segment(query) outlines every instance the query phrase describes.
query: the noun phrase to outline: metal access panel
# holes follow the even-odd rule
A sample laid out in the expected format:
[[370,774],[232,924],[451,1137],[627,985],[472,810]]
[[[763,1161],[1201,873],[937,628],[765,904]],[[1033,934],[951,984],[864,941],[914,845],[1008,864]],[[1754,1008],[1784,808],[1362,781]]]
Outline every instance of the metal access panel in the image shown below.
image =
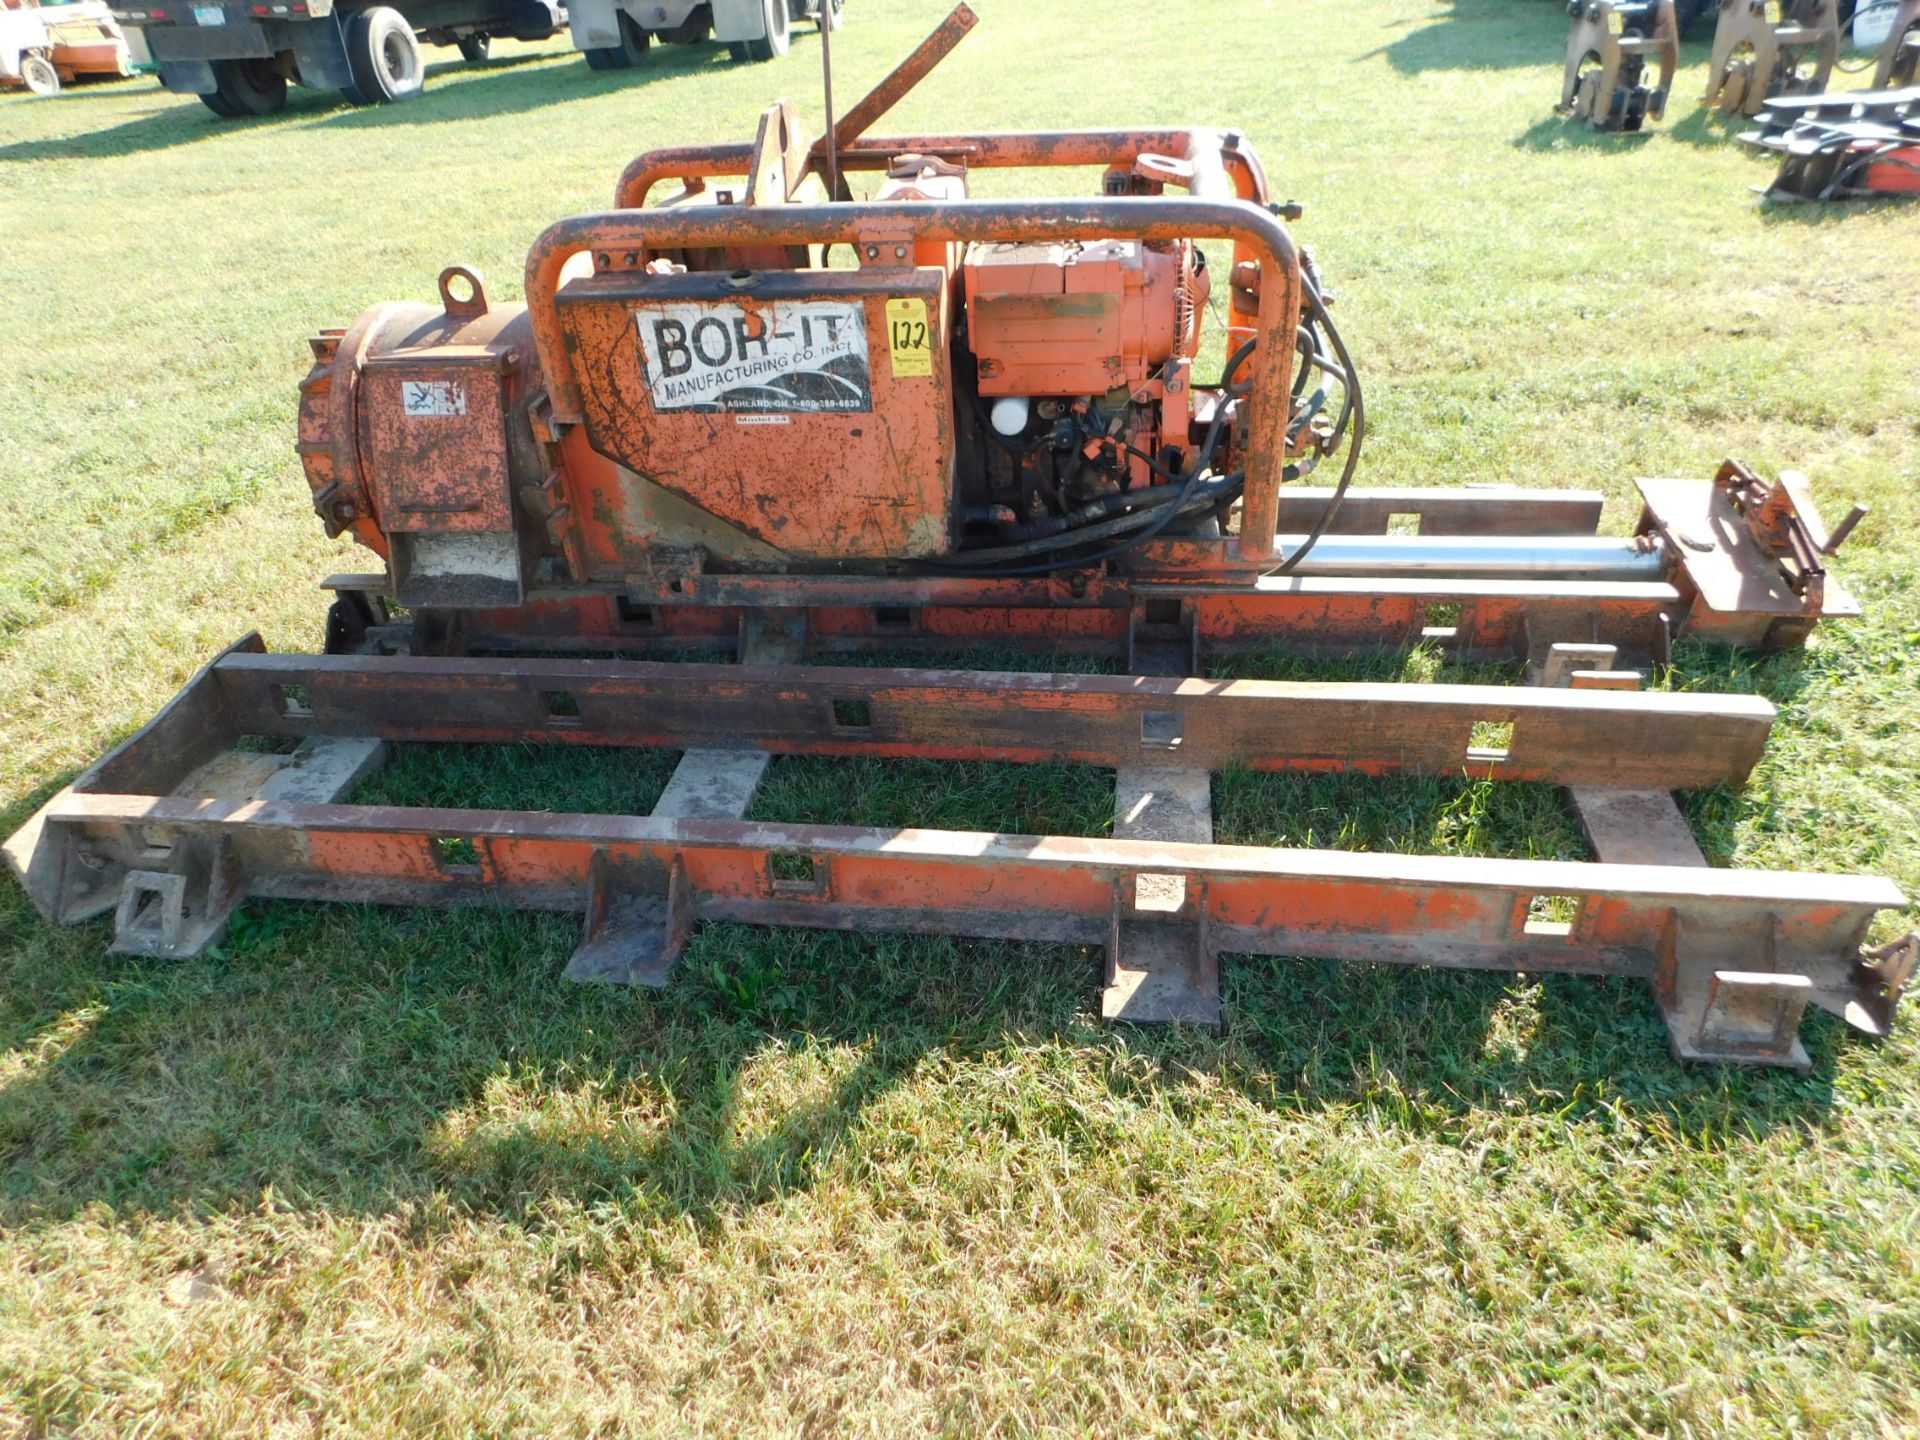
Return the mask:
[[499,353],[488,347],[440,347],[425,351],[400,351],[371,358],[365,362],[360,399],[371,475],[375,477],[383,523],[389,532],[510,532],[514,529]]
[[583,393],[586,428],[594,449],[788,555],[813,559],[912,558],[945,554],[951,549],[954,464],[947,277],[931,268],[862,272],[619,273],[572,282],[557,297],[568,344],[581,371],[600,378]]

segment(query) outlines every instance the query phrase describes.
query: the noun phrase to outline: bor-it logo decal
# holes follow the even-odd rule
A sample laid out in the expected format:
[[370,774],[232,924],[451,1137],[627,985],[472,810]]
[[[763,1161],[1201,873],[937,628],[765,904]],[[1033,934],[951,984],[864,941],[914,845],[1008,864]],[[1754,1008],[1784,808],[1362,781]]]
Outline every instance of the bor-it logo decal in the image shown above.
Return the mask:
[[871,411],[872,385],[864,309],[859,303],[839,301],[771,302],[748,307],[737,301],[648,305],[635,310],[643,370],[656,411],[764,413]]

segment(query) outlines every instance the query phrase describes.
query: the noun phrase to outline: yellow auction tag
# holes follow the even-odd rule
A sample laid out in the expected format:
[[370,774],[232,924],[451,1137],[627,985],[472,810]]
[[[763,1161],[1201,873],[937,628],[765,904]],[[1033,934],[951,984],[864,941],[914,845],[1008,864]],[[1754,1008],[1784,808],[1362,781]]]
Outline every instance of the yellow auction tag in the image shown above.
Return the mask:
[[1610,9],[1607,13],[1607,26],[1609,33],[1616,35],[1624,34],[1625,24],[1625,16],[1619,11]]
[[933,373],[932,334],[928,323],[925,300],[918,298],[893,298],[886,302],[885,310],[893,374],[895,378],[931,377]]
[[1778,25],[1784,23],[1784,7],[1780,0],[1768,0],[1765,9],[1766,19],[1769,24]]

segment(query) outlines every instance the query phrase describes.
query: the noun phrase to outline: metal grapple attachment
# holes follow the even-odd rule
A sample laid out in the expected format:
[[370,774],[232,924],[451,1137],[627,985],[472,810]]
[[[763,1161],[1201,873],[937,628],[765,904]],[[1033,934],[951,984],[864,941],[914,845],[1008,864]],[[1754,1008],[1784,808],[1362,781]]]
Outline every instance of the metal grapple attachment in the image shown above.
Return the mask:
[[1901,0],[1877,63],[1872,88],[1876,91],[1912,86],[1920,76],[1920,0]]
[[[1847,200],[1889,195],[1920,196],[1920,85],[1901,90],[1845,92],[1833,95],[1783,98],[1770,102],[1758,115],[1756,128],[1741,135],[1742,142],[1780,157],[1780,170],[1764,192],[1769,200],[1789,202]],[[1920,31],[1914,31],[1914,55],[1920,55]]]
[[1721,0],[1711,58],[1705,103],[1729,113],[1756,115],[1769,100],[1783,96],[1819,94],[1825,90],[1838,57],[1840,28],[1836,0]]
[[[1612,131],[1640,131],[1646,118],[1662,119],[1678,63],[1678,32],[1672,0],[1570,0],[1568,10],[1572,20],[1560,113],[1582,119],[1595,128]],[[1658,84],[1649,84],[1649,61],[1658,66]]]

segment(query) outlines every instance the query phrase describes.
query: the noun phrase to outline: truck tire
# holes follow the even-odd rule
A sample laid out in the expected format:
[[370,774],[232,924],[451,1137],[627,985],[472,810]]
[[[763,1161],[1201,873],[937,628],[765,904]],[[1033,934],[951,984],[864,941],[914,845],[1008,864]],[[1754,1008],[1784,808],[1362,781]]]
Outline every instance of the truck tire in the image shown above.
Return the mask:
[[488,60],[490,53],[490,36],[484,33],[477,33],[458,37],[457,44],[459,51],[465,61],[470,64],[482,64]]
[[729,43],[729,54],[735,62],[762,62],[785,56],[790,50],[790,23],[786,0],[762,0],[763,24],[763,36],[757,39]]
[[21,79],[29,91],[36,96],[52,96],[59,92],[61,84],[57,70],[46,56],[35,54],[26,54],[21,57],[20,66]]
[[216,93],[228,106],[226,114],[236,118],[262,117],[277,113],[286,106],[288,83],[286,78],[271,66],[270,62],[250,58],[235,60],[217,60],[210,62],[216,81]]
[[197,96],[205,106],[217,116],[224,118],[237,118],[241,113],[233,104],[229,98],[217,90]]
[[616,46],[591,49],[585,52],[589,66],[596,70],[623,70],[645,63],[651,42],[651,34],[638,25],[623,9],[616,12],[622,43]]
[[827,22],[826,17],[829,6],[831,10],[833,28],[837,31],[844,27],[844,0],[820,0],[820,8],[816,16],[820,29],[825,30]]
[[346,45],[354,84],[341,92],[355,104],[400,103],[420,95],[424,81],[424,68],[418,41],[406,17],[391,7],[381,6],[353,14],[346,22]]

